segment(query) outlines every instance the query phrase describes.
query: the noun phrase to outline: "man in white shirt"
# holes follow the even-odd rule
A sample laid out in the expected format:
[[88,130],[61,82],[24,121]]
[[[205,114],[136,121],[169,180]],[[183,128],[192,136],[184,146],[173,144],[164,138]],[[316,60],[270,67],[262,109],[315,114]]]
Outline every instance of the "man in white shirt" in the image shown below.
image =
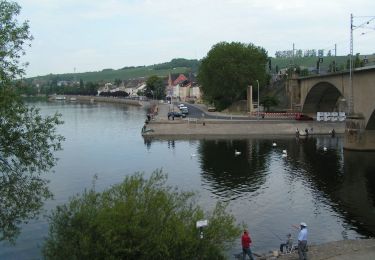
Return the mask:
[[307,247],[307,235],[308,231],[307,230],[307,224],[303,222],[300,225],[300,231],[298,235],[298,249],[299,259],[302,260],[307,260],[307,253],[306,255]]

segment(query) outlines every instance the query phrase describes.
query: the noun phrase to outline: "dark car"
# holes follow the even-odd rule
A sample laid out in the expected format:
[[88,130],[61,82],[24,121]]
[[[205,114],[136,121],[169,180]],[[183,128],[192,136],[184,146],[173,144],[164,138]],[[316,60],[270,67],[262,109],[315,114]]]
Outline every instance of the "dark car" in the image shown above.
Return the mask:
[[185,118],[186,116],[186,115],[180,112],[176,112],[177,111],[173,112],[169,112],[168,115],[168,119],[172,118],[173,119],[175,117]]
[[304,121],[308,121],[313,120],[313,118],[307,115],[301,114],[296,114],[295,119],[297,120]]
[[189,114],[188,108],[186,107],[184,107],[180,109],[181,113],[185,115],[185,117],[188,113]]

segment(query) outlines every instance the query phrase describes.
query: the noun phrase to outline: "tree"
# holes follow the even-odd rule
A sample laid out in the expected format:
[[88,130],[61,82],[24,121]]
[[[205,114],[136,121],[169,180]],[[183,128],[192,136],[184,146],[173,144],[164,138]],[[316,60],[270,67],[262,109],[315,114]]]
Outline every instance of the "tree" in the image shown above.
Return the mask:
[[267,53],[263,48],[254,46],[253,44],[245,44],[237,42],[228,43],[226,42],[220,42],[212,47],[205,58],[202,61],[199,69],[198,80],[202,87],[205,99],[216,106],[220,110],[224,109],[235,101],[246,98],[246,91],[248,86],[255,83],[258,79],[262,86],[266,80]]
[[56,126],[62,123],[58,114],[43,118],[40,114],[38,109],[27,107],[17,95],[14,89],[15,79],[24,75],[24,67],[20,62],[20,57],[24,54],[23,45],[27,43],[32,39],[27,22],[18,25],[16,17],[20,12],[20,7],[17,3],[0,0],[0,110],[0,209],[0,240],[7,240],[13,242],[20,231],[19,225],[38,214],[43,204],[43,200],[52,196],[46,185],[47,181],[41,178],[41,174],[47,171],[57,163],[53,152],[61,149],[62,136],[56,134]]
[[25,43],[31,41],[33,38],[29,32],[28,20],[19,25],[16,17],[20,12],[20,7],[17,3],[0,0],[0,59],[1,63],[0,74],[0,84],[8,82],[18,76],[24,74],[24,68],[26,64],[20,64],[20,57],[24,55],[23,46]]
[[114,80],[114,85],[118,87],[121,85],[122,81],[122,80],[117,78],[117,79]]
[[[72,198],[69,203],[56,208],[50,217],[50,225],[49,234],[43,247],[43,254],[46,259],[169,259],[223,259],[225,250],[229,248],[234,240],[240,233],[239,227],[234,224],[234,217],[226,212],[226,206],[219,202],[211,213],[205,213],[196,203],[194,193],[178,191],[178,189],[166,185],[167,175],[157,170],[152,173],[149,179],[144,179],[144,174],[136,173],[131,176],[127,176],[124,181],[102,192],[96,192],[94,188]],[[202,240],[200,237],[195,222],[202,219],[208,219],[208,226],[204,228],[204,235]]]
[[261,104],[265,107],[267,112],[269,112],[271,107],[276,106],[279,104],[279,101],[276,96],[264,96],[261,101]]
[[153,75],[148,78],[146,82],[146,87],[145,92],[146,96],[150,98],[163,99],[165,96],[165,87],[162,79],[159,77],[155,75]]

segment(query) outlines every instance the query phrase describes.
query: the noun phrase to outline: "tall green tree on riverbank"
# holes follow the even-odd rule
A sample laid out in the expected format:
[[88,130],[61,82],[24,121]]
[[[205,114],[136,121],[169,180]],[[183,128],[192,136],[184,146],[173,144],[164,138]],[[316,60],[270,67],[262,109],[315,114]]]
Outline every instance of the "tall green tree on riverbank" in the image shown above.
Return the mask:
[[25,105],[14,90],[15,80],[24,74],[24,67],[20,62],[21,56],[25,54],[23,47],[32,40],[27,21],[19,24],[16,18],[19,14],[21,9],[17,3],[3,0],[0,1],[0,131],[0,240],[7,240],[13,242],[20,231],[19,225],[37,215],[42,207],[44,199],[50,198],[51,194],[46,186],[47,181],[41,178],[41,174],[50,170],[55,164],[57,159],[54,155],[54,151],[60,150],[63,137],[56,133],[56,126],[62,123],[59,115],[44,117],[40,115],[39,110]]
[[162,78],[161,78],[156,75],[152,75],[154,76],[151,76],[147,79],[146,84],[145,95],[149,97],[150,98],[163,99],[165,96],[165,87]]
[[267,78],[266,68],[267,62],[267,54],[265,50],[252,44],[247,44],[236,42],[229,43],[225,42],[221,42],[213,46],[201,63],[199,70],[198,79],[201,85],[205,100],[215,105],[220,110],[224,109],[234,102],[246,98],[247,85],[255,84],[257,79],[263,86]]
[[[167,175],[157,170],[151,174],[150,178],[146,179],[143,174],[138,173],[125,177],[124,181],[102,192],[97,192],[93,189],[86,191],[81,195],[74,196],[68,204],[57,207],[50,218],[50,227],[49,234],[43,249],[45,259],[204,259],[224,259],[225,251],[232,246],[232,242],[240,235],[240,228],[235,225],[234,217],[226,212],[225,204],[218,203],[211,213],[206,213],[197,205],[195,194],[190,192],[180,191],[173,187],[166,185]],[[203,239],[196,227],[196,222],[203,219],[208,219],[208,226],[203,229]]]

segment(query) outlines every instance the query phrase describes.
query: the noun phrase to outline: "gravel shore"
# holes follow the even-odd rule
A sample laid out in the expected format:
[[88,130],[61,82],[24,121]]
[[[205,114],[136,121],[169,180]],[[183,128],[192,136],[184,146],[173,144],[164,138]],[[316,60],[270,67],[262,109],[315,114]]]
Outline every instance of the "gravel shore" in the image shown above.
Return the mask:
[[[331,242],[319,245],[309,245],[308,258],[310,260],[321,260],[325,259],[336,260],[347,260],[351,259],[366,260],[371,260],[375,259],[375,239],[361,239],[357,240],[346,240]],[[256,259],[272,259],[291,260],[298,259],[298,255],[297,251],[290,254],[277,257],[272,256],[264,257],[259,257]]]

